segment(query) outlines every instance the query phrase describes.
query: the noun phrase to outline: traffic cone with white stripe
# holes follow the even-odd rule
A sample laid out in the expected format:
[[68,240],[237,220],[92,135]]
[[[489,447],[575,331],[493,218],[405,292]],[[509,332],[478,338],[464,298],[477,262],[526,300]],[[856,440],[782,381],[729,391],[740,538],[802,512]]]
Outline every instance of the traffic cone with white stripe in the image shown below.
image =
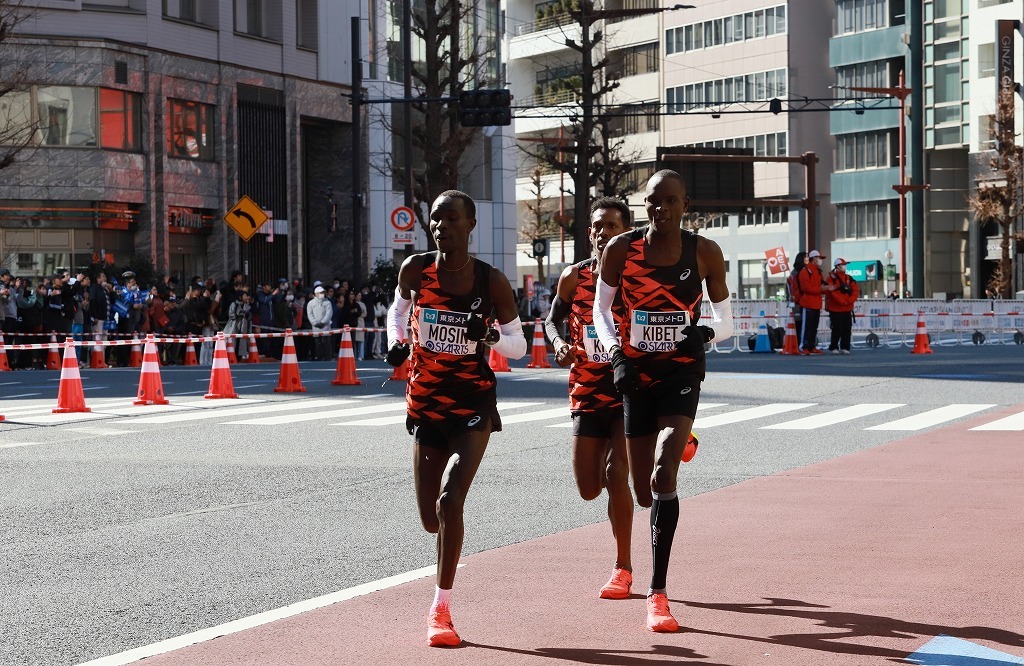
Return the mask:
[[48,351],[46,365],[46,370],[53,370],[62,369],[61,359],[58,350],[58,345],[55,334],[51,334],[50,344],[51,343]]
[[189,334],[187,338],[185,351],[184,364],[186,366],[197,366],[198,362],[194,342],[191,334]]
[[792,313],[787,323],[783,346],[779,354],[786,355],[799,355],[799,343],[796,334],[795,317]]
[[402,364],[394,368],[392,374],[389,378],[389,381],[408,381],[410,374],[411,361],[407,358]]
[[237,364],[238,360],[235,351],[234,336],[226,336],[226,349],[227,357],[229,364]]
[[210,383],[208,392],[204,397],[208,399],[238,398],[233,387],[233,383],[227,356],[227,351],[224,334],[218,331],[212,366]]
[[147,334],[138,392],[134,405],[160,405],[169,404],[163,391],[159,367],[159,358],[153,334]]
[[94,344],[92,347],[90,358],[90,369],[100,369],[109,367],[105,361],[105,355],[104,346],[98,343],[102,343],[102,334],[96,333],[94,336]]
[[361,381],[357,377],[354,354],[351,340],[350,329],[347,325],[343,331],[340,344],[337,363],[336,375],[332,383],[334,385],[361,385]]
[[539,318],[535,320],[535,327],[531,352],[531,359],[526,368],[552,368],[547,359],[547,350],[541,321]]
[[133,343],[131,349],[129,360],[129,367],[141,367],[143,361],[142,356],[143,355],[140,341],[137,332],[133,336]]
[[914,354],[932,354],[933,352],[930,346],[930,341],[925,322],[923,311],[919,311],[919,315],[915,338],[915,343],[911,353]]
[[274,392],[303,392],[307,390],[301,383],[300,374],[292,331],[289,327],[285,333],[278,385],[274,388]]
[[83,387],[80,374],[78,359],[72,338],[68,337],[65,342],[63,360],[59,385],[57,405],[51,412],[56,413],[92,412],[85,404]]
[[9,371],[11,370],[4,345],[4,341],[2,333],[0,333],[0,371]]
[[249,351],[247,357],[247,363],[259,363],[261,362],[257,347],[255,334],[249,334]]

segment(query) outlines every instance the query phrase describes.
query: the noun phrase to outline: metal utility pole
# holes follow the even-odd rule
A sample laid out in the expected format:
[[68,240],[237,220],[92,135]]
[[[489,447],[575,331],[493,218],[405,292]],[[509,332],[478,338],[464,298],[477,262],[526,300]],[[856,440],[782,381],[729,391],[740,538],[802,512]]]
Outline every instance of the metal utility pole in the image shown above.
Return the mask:
[[352,97],[352,120],[351,124],[352,138],[352,233],[353,255],[353,276],[360,280],[363,275],[363,240],[362,227],[364,213],[362,183],[362,127],[361,116],[362,78],[361,43],[360,17],[354,15],[351,19]]
[[[413,65],[411,41],[412,37],[411,20],[412,11],[411,0],[402,0],[402,27],[404,100],[412,100],[412,69]],[[412,109],[408,106],[403,106],[404,169],[406,177],[406,188],[404,194],[404,205],[411,209],[414,203],[414,188],[412,142]]]

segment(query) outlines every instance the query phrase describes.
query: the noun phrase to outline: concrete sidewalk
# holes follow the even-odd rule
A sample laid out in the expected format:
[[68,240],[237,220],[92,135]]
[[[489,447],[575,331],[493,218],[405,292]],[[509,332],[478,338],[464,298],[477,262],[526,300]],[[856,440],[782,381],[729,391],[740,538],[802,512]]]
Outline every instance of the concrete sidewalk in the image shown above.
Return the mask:
[[434,593],[431,577],[144,660],[146,666],[232,664],[316,665],[323,664],[637,664],[675,663],[739,666],[754,664],[809,666],[914,663],[990,666],[1022,662],[988,656],[962,660],[943,646],[945,656],[907,657],[941,634],[1021,657],[1024,651],[1024,437],[1014,432],[971,432],[969,428],[996,415],[929,432],[874,449],[770,477],[757,478],[683,501],[667,589],[682,630],[675,634],[652,634],[645,629],[645,593],[650,574],[648,512],[637,514],[634,529],[635,593],[629,601],[598,600],[597,591],[607,578],[614,553],[607,522],[466,557],[454,588],[453,619],[465,643],[456,649],[425,648],[425,615]]

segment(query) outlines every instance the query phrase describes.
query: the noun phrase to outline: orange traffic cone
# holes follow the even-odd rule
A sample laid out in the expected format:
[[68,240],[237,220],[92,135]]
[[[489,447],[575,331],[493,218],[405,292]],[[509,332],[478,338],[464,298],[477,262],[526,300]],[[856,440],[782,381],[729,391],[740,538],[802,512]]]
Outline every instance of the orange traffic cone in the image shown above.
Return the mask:
[[9,371],[11,370],[4,345],[4,341],[2,333],[0,333],[0,371]]
[[72,337],[68,337],[65,342],[63,360],[59,385],[57,407],[52,410],[53,413],[91,412],[90,408],[85,405],[83,388],[79,370],[79,364]]
[[249,350],[247,358],[247,363],[259,363],[261,362],[257,347],[255,334],[250,334],[249,339]]
[[929,336],[927,332],[923,311],[919,311],[919,316],[917,324],[914,347],[911,354],[931,354],[933,351],[930,346]]
[[94,344],[92,347],[90,358],[90,369],[100,369],[109,367],[105,362],[105,356],[104,347],[98,343],[102,342],[102,334],[98,333],[94,335]]
[[548,368],[552,367],[547,359],[547,349],[540,318],[535,320],[535,327],[531,352],[531,359],[526,368]]
[[336,375],[332,382],[333,385],[360,385],[361,381],[357,377],[354,354],[351,339],[349,327],[346,326],[343,331],[339,349],[337,364]]
[[197,366],[198,362],[194,342],[190,333],[187,338],[186,345],[184,363],[185,366]]
[[228,362],[231,364],[235,364],[238,362],[237,357],[235,352],[234,337],[232,336],[227,336],[226,341],[226,349]]
[[133,343],[131,349],[129,360],[129,367],[141,367],[143,359],[142,358],[142,351],[137,332],[133,336]]
[[203,397],[207,399],[238,398],[238,395],[234,392],[232,379],[227,355],[227,351],[224,334],[220,331],[217,336],[212,366],[210,383],[208,393]]
[[511,369],[506,358],[491,347],[489,358],[489,365],[493,372],[511,372]]
[[792,313],[788,321],[787,321],[783,347],[780,354],[785,355],[799,355],[799,344],[796,333],[795,321],[795,317]]
[[286,329],[281,361],[279,379],[275,392],[306,392],[306,388],[302,386],[292,330]]
[[148,334],[146,339],[143,362],[141,368],[140,380],[137,398],[132,404],[138,405],[158,405],[169,404],[164,395],[159,368],[159,359],[153,334]]
[[402,364],[394,368],[392,375],[389,377],[389,381],[408,381],[410,374],[410,369],[411,361],[407,358]]
[[49,351],[47,356],[46,367],[47,370],[54,370],[61,369],[62,367],[55,334],[51,334]]

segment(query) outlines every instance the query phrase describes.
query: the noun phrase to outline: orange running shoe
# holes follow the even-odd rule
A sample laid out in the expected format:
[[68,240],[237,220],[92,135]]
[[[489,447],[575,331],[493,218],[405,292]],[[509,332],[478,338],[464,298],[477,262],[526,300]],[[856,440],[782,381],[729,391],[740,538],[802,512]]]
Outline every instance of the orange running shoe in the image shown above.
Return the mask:
[[652,594],[647,597],[647,607],[648,611],[647,626],[650,631],[655,632],[673,632],[677,631],[679,627],[678,623],[670,612],[667,595],[663,594]]
[[456,646],[460,644],[461,640],[454,628],[448,608],[432,608],[428,616],[427,644],[432,647],[447,646]]
[[681,460],[684,464],[690,462],[696,454],[699,443],[698,437],[695,433],[691,432],[685,445],[682,453]]
[[600,590],[599,597],[605,599],[625,599],[629,597],[631,592],[632,576],[630,571],[622,568],[614,568],[610,579]]

